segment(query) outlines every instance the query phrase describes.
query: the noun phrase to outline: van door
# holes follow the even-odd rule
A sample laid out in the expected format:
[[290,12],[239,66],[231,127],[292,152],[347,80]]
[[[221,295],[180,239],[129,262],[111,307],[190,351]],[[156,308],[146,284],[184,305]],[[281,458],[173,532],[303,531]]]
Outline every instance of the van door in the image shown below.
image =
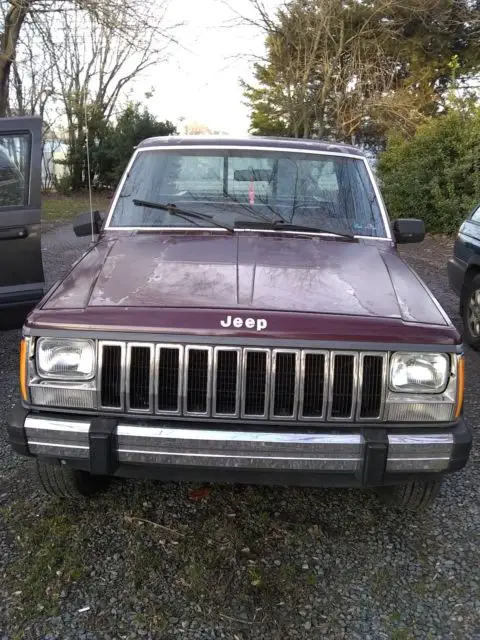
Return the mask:
[[41,135],[42,123],[40,118],[32,117],[0,118],[0,329],[11,329],[21,327],[27,314],[44,295],[44,276],[41,251],[41,158],[42,150]]

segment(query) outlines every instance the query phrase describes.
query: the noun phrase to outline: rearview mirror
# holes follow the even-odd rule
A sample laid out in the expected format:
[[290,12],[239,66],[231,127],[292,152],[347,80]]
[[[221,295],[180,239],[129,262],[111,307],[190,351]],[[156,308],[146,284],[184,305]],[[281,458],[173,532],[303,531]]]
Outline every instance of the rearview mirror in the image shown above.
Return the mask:
[[425,225],[422,219],[408,219],[398,219],[394,221],[393,227],[395,239],[398,244],[413,243],[418,243],[423,241],[425,236]]
[[[87,212],[78,215],[73,222],[73,226],[74,232],[77,237],[81,237],[95,235],[99,234],[103,225],[103,215],[98,211],[94,211],[93,213]],[[92,226],[92,217],[93,219],[93,229]]]
[[263,169],[249,169],[245,170],[234,170],[234,181],[259,181],[270,182],[273,176],[272,171]]

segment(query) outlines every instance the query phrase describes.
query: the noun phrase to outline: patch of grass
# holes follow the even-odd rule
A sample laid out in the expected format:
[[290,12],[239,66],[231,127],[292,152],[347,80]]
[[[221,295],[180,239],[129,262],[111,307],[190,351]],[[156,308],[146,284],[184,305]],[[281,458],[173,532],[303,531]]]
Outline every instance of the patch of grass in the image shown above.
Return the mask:
[[141,531],[137,531],[136,536],[132,540],[132,544],[130,560],[134,569],[134,584],[135,590],[141,590],[146,585],[150,585],[150,590],[155,591],[160,581],[156,580],[155,576],[163,576],[163,566],[165,559],[160,545],[152,542],[155,538],[149,538],[147,532]]
[[258,587],[262,586],[263,580],[262,574],[260,570],[255,566],[249,566],[247,569],[249,579],[252,586]]
[[414,637],[406,627],[400,627],[392,630],[390,636],[391,640],[415,640],[415,638]]
[[317,577],[312,573],[308,573],[306,577],[306,581],[307,585],[311,586],[315,586],[317,583]]
[[[42,219],[44,222],[65,221],[71,220],[79,214],[90,210],[90,205],[88,193],[83,193],[70,195],[69,196],[51,193],[42,194]],[[107,194],[94,194],[92,199],[93,209],[106,212],[109,209],[111,202]]]
[[285,563],[279,566],[276,573],[278,577],[279,582],[288,584],[296,582],[298,583],[302,573],[301,569],[295,564]]
[[258,515],[258,520],[261,524],[262,525],[267,525],[271,520],[271,515],[269,512],[265,511],[261,511]]
[[16,523],[15,536],[20,557],[6,568],[6,580],[11,590],[17,592],[18,599],[10,611],[15,623],[19,625],[33,619],[39,615],[55,615],[58,611],[59,604],[62,597],[62,591],[66,593],[71,585],[82,579],[85,574],[85,568],[82,560],[84,548],[83,539],[79,536],[76,521],[73,515],[63,512],[56,513],[53,508],[40,518]]
[[413,583],[413,591],[420,597],[424,597],[428,594],[429,588],[429,581],[425,580],[418,580]]
[[289,585],[294,584],[298,585],[303,584],[309,587],[316,587],[318,583],[318,579],[314,572],[305,572],[298,564],[284,563],[276,568],[272,574],[271,579],[273,581],[280,585]]
[[204,564],[196,559],[194,559],[185,566],[185,579],[186,583],[193,592],[198,593],[203,593],[204,590],[208,588],[208,580],[207,569]]
[[388,630],[391,640],[416,640],[414,635],[401,621],[402,617],[399,611],[395,611],[389,616],[390,620],[391,626]]
[[134,615],[134,619],[137,626],[150,633],[162,633],[168,626],[168,620],[164,613],[155,608],[150,604],[147,609]]
[[381,598],[389,589],[394,582],[394,576],[392,570],[388,567],[380,567],[372,577],[371,584],[371,591],[375,598]]
[[9,504],[9,505],[2,506],[0,509],[0,514],[5,522],[6,523],[10,522],[13,516],[14,510],[13,504]]

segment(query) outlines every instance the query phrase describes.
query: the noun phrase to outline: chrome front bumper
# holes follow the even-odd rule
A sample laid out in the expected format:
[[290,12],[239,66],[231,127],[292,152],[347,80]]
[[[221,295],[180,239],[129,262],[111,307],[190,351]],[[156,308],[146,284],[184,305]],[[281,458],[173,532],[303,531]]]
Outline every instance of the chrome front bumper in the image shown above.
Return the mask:
[[[361,473],[366,460],[366,440],[362,430],[353,433],[329,432],[319,433],[269,432],[165,427],[132,424],[119,422],[115,424],[111,434],[112,454],[117,464],[123,465],[166,466],[269,471],[297,471],[325,473],[330,472],[356,474]],[[411,434],[387,433],[385,468],[381,470],[382,474],[433,473],[448,471],[454,452],[454,437],[452,431],[426,431]],[[92,454],[91,421],[84,419],[45,417],[30,414],[23,420],[28,454],[63,460],[90,460]]]

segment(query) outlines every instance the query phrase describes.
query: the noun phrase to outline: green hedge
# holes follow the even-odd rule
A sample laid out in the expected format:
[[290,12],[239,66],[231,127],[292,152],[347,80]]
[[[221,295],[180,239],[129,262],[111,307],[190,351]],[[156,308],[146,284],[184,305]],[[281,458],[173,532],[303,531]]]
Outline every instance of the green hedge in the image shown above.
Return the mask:
[[392,218],[405,217],[415,217],[423,219],[429,232],[454,233],[473,206],[480,202],[480,109],[467,112],[453,111],[422,124],[412,138],[406,139],[394,135],[389,138],[386,151],[379,156],[378,173],[389,213]]

